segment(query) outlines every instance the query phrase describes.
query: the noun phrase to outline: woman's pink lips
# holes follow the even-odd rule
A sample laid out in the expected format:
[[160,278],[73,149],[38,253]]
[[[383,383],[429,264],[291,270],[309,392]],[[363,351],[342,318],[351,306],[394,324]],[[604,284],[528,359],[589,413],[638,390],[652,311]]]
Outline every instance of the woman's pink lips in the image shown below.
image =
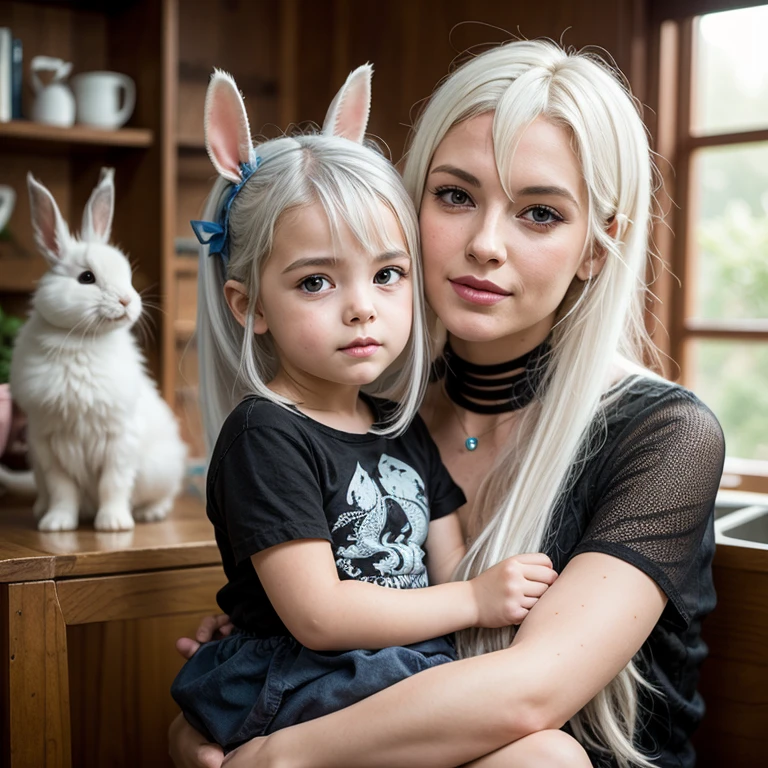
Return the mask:
[[483,305],[493,305],[503,300],[511,295],[494,284],[473,279],[458,278],[457,280],[448,280],[455,292],[463,299],[471,303]]

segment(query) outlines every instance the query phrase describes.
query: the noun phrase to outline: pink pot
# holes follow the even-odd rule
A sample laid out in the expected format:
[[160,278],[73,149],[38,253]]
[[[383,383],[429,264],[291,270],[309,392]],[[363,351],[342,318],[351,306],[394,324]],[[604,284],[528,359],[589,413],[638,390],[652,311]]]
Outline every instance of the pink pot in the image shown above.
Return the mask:
[[10,389],[10,384],[0,384],[0,457],[4,453],[10,432],[12,420],[12,403]]

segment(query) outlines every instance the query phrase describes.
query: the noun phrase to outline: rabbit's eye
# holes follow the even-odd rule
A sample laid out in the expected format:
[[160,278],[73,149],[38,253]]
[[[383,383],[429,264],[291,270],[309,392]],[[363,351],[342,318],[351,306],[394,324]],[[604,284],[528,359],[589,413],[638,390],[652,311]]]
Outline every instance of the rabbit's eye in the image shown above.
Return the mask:
[[96,282],[95,275],[90,271],[83,271],[78,277],[78,281],[82,284],[92,284]]

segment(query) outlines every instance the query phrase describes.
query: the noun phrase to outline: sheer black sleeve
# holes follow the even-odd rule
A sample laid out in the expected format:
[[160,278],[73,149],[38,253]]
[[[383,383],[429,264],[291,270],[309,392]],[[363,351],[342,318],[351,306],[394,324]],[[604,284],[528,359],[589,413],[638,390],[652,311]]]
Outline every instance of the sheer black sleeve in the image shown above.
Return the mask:
[[585,552],[601,552],[624,560],[648,574],[668,596],[677,623],[687,626],[695,609],[687,598],[690,592],[688,583],[701,556],[702,543],[713,523],[713,509],[724,460],[724,439],[718,420],[694,395],[677,387],[674,395],[655,400],[628,422],[617,438],[606,442],[605,450],[609,452],[597,478],[591,520],[573,555]]

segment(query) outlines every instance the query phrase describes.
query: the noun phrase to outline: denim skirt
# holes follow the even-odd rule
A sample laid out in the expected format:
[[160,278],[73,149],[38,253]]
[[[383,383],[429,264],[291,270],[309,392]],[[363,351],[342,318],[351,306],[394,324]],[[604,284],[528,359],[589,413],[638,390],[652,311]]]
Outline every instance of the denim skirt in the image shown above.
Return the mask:
[[231,636],[204,644],[179,672],[170,692],[192,726],[228,751],[253,738],[339,710],[425,669],[455,660],[455,650],[451,637],[442,637],[407,646],[390,647],[378,650],[357,650],[338,652],[321,652],[308,649],[289,636],[261,638],[236,630]]

